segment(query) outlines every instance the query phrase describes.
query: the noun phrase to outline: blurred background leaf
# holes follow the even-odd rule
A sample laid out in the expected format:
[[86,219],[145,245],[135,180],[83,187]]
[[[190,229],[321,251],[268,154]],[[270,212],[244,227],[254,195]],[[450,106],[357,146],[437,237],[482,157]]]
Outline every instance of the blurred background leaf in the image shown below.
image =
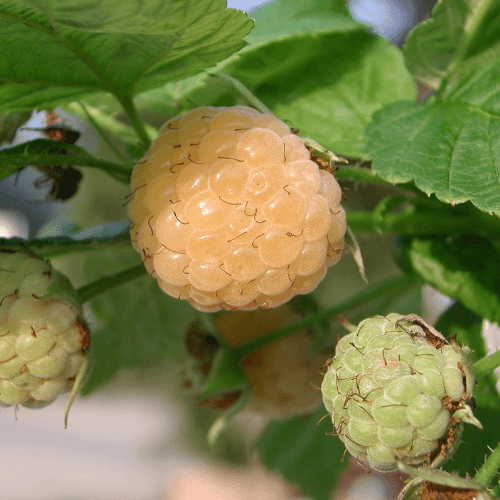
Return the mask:
[[[158,361],[164,358],[179,359],[183,352],[183,336],[187,330],[189,324],[197,318],[197,313],[186,301],[178,301],[168,296],[160,290],[155,279],[145,276],[106,292],[89,302],[91,318],[92,333],[91,348],[92,371],[82,391],[83,394],[88,394],[96,388],[108,381],[122,369],[130,369]],[[100,252],[85,258],[86,277],[90,280],[99,278],[141,263],[139,255],[132,248]]]
[[439,88],[443,80],[447,78],[457,67],[460,63],[500,42],[500,5],[493,0],[480,1],[476,0],[443,0],[436,3],[432,11],[432,17],[426,21],[416,26],[406,39],[404,50],[405,57],[409,69],[416,78],[435,90]]
[[344,446],[338,438],[325,434],[333,432],[333,425],[330,417],[318,422],[327,413],[322,404],[316,411],[306,416],[299,416],[280,422],[271,422],[257,440],[256,445],[261,461],[269,470],[277,472],[291,483],[299,487],[302,493],[313,500],[330,500],[332,491],[339,480],[341,474],[349,464],[349,460],[342,461]]
[[500,322],[500,258],[498,249],[485,239],[472,235],[453,239],[439,236],[424,239],[416,238],[400,239],[402,257],[415,273],[442,293],[454,299],[460,300],[463,305],[478,315],[488,319],[492,322]]

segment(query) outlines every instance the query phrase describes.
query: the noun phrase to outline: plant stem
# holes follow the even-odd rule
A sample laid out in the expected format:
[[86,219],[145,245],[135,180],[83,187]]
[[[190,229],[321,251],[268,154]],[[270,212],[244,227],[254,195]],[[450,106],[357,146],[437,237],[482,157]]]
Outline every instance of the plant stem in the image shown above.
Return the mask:
[[133,101],[132,97],[128,95],[120,95],[114,94],[117,98],[122,106],[129,120],[131,125],[136,132],[140,140],[140,145],[146,150],[148,149],[151,141],[149,136],[143,123],[138,114],[137,110]]
[[303,320],[295,322],[273,331],[266,336],[244,344],[234,350],[235,357],[240,360],[268,344],[313,324],[328,320],[333,317],[344,312],[348,309],[361,305],[385,294],[397,290],[404,290],[416,284],[415,279],[404,276],[391,278],[382,282],[376,283],[361,290],[349,298],[337,304],[333,307],[316,315],[312,315]]
[[76,290],[82,304],[107,291],[113,288],[129,281],[145,275],[147,274],[146,270],[143,264],[140,264],[110,276],[106,276],[84,286]]
[[476,474],[474,478],[475,481],[487,487],[490,483],[500,467],[500,444],[498,444],[487,459],[483,465]]
[[128,183],[130,182],[131,169],[122,165],[103,160],[98,159],[91,156],[68,156],[53,154],[6,154],[0,156],[0,168],[4,166],[13,167],[39,166],[54,165],[69,165],[84,166],[92,168],[97,168],[112,174],[119,174],[119,179],[121,182]]
[[[51,258],[64,255],[82,252],[97,251],[102,251],[108,249],[115,249],[118,247],[128,248],[131,246],[129,233],[127,231],[117,236],[109,238],[92,238],[77,240],[70,237],[59,237],[38,239],[27,241],[23,240],[19,240],[19,246],[27,246],[38,255],[44,258]],[[0,245],[2,245],[2,239],[0,239]]]
[[385,180],[377,174],[368,168],[358,167],[350,167],[342,166],[334,172],[335,179],[345,179],[352,180],[360,182],[381,184],[394,186],[393,184]]
[[364,211],[350,211],[346,212],[348,225],[356,232],[381,233],[388,233],[415,236],[420,235],[443,234],[478,234],[491,238],[500,236],[500,220],[492,217],[487,227],[484,220],[480,220],[474,215],[450,214],[423,212],[418,212],[412,206],[398,213],[385,213],[382,217],[374,216],[374,212]]
[[476,378],[480,378],[492,372],[498,367],[500,366],[500,351],[498,351],[480,360],[473,364],[474,369],[474,373]]
[[424,193],[412,183],[407,183],[395,184],[382,178],[372,170],[369,168],[354,166],[350,167],[346,166],[342,166],[334,172],[335,179],[347,180],[351,180],[362,183],[366,183],[379,184],[404,189],[413,193],[421,195]]
[[225,74],[215,73],[209,73],[208,72],[209,76],[216,77],[223,79],[231,83],[238,91],[241,95],[247,99],[250,104],[251,104],[262,113],[267,114],[272,114],[271,110],[254,95],[243,83],[236,79],[230,76]]

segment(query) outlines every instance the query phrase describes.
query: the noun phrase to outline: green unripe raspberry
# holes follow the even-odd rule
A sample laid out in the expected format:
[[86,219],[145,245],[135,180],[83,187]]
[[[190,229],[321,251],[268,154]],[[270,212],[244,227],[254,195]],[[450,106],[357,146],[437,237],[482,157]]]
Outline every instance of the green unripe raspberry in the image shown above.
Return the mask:
[[[442,455],[451,455],[457,447],[459,420],[467,420],[462,415],[471,409],[465,403],[471,398],[474,381],[469,349],[461,346],[454,340],[450,343],[415,315],[404,317],[394,313],[384,317],[372,317],[361,322],[355,330],[340,340],[321,387],[325,407],[331,415],[337,433],[349,452],[360,460],[368,461],[373,468],[382,471],[397,469],[397,461],[413,465],[429,464]],[[475,419],[471,416],[467,421],[480,425]]]
[[89,332],[80,319],[81,309],[76,293],[65,277],[52,270],[48,262],[29,252],[0,249],[0,406],[22,405],[31,408],[40,408],[53,401],[60,393],[71,391],[76,376],[84,366],[84,352],[89,342]]

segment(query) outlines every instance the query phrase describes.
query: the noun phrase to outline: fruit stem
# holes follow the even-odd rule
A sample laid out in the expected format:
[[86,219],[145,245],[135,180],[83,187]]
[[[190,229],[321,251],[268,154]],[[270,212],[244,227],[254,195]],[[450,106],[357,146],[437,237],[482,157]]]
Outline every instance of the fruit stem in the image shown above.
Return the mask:
[[483,465],[476,474],[474,478],[475,481],[487,487],[492,480],[495,475],[500,467],[500,442],[492,452]]
[[473,366],[474,370],[474,374],[476,378],[480,378],[492,372],[498,367],[500,366],[500,351],[495,352],[495,353],[485,357],[476,362]]
[[397,290],[405,290],[417,284],[415,279],[405,276],[401,276],[376,283],[372,285],[362,289],[351,297],[337,304],[333,307],[316,315],[312,315],[303,320],[295,322],[286,326],[273,331],[266,336],[244,344],[234,350],[234,354],[237,360],[240,360],[252,353],[277,340],[309,326],[313,324],[328,320],[333,317],[345,312],[348,309],[353,308]]
[[223,79],[231,83],[242,96],[248,100],[248,102],[262,113],[267,114],[272,114],[271,110],[254,95],[243,83],[236,79],[228,75],[219,73],[209,73],[208,72],[209,76],[216,77]]
[[106,276],[84,286],[80,287],[77,291],[79,297],[82,304],[107,291],[113,288],[129,281],[145,275],[146,274],[146,270],[143,264],[140,264],[110,276]]

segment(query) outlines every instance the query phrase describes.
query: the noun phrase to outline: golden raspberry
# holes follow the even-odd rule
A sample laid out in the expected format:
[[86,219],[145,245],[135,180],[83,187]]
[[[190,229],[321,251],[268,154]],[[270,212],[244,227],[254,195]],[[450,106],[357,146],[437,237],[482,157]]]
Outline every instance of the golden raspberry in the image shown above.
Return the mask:
[[[320,403],[321,395],[319,388],[322,378],[321,369],[325,359],[325,352],[311,356],[312,337],[309,331],[304,329],[267,345],[241,360],[241,367],[249,384],[252,394],[248,407],[249,410],[274,419],[288,418],[294,415],[311,411]],[[264,336],[271,331],[298,318],[289,305],[279,308],[254,311],[236,311],[217,317],[215,321],[220,335],[230,346],[235,347]],[[213,361],[220,346],[219,341],[208,333],[201,330],[199,324],[194,323],[185,336],[187,350],[189,354],[186,365],[182,372],[183,386],[198,395],[212,369]],[[236,402],[242,395],[242,390],[235,390],[230,392],[212,395],[198,402],[202,406],[220,410],[225,410]]]
[[325,275],[327,267],[336,263],[342,255],[346,225],[345,213],[341,205],[341,189],[332,174],[319,168],[310,158],[310,153],[300,138],[293,134],[287,125],[270,114],[263,114],[249,107],[235,106],[231,108],[200,107],[169,121],[160,129],[159,135],[133,171],[131,185],[133,193],[128,212],[132,222],[131,235],[134,247],[141,253],[148,272],[156,277],[162,290],[173,297],[187,300],[200,311],[266,308],[275,307],[286,302],[296,295],[311,292]]
[[[243,359],[241,365],[252,391],[249,409],[276,419],[288,418],[294,415],[311,411],[317,406],[321,397],[320,386],[322,378],[321,370],[325,357],[322,353],[311,357],[312,338],[311,333],[304,329],[271,343]],[[288,307],[254,312],[238,311],[216,318],[216,324],[223,338],[234,347],[263,336],[272,331],[297,318]]]

